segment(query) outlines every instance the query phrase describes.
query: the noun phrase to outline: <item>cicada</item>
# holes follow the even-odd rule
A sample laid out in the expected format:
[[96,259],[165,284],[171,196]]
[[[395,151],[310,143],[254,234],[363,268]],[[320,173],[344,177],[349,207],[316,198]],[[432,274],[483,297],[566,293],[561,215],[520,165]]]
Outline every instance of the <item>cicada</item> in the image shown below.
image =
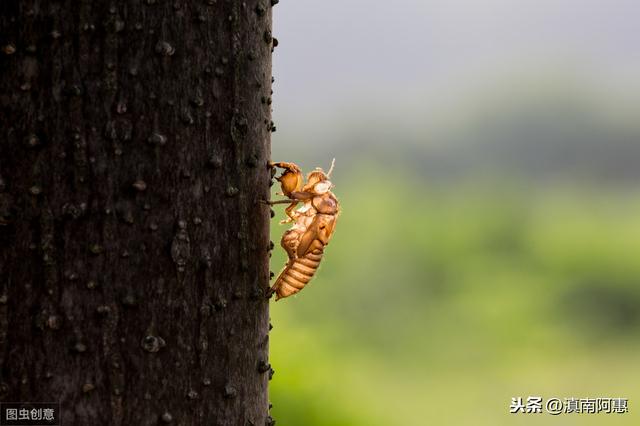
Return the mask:
[[302,290],[314,276],[323,257],[325,248],[328,244],[333,234],[340,209],[338,200],[331,191],[333,185],[329,179],[334,166],[335,160],[326,174],[321,168],[317,168],[308,174],[305,181],[301,170],[295,163],[281,162],[272,163],[272,167],[283,169],[282,175],[275,177],[281,184],[282,194],[288,199],[268,202],[271,204],[277,204],[286,203],[290,205],[285,209],[287,218],[280,223],[293,223],[290,229],[286,230],[281,239],[281,244],[288,256],[288,260],[271,289],[271,293],[276,293],[276,300],[290,296]]

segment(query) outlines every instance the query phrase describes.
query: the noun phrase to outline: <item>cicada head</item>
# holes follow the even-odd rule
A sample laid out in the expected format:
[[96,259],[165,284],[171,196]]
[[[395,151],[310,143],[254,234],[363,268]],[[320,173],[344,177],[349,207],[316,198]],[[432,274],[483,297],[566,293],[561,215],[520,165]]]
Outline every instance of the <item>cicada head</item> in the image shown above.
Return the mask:
[[317,195],[321,195],[327,193],[334,186],[329,179],[334,168],[335,162],[333,158],[329,172],[325,173],[322,168],[317,168],[313,171],[308,174],[307,178],[307,182],[302,190],[304,191],[311,192]]
[[326,181],[327,177],[321,169],[317,169],[307,174],[307,182],[304,186],[302,190],[305,191],[313,192],[314,187],[319,183]]
[[316,169],[308,174],[307,178],[307,182],[302,190],[308,192],[318,195],[323,195],[330,191],[333,186],[332,182],[329,180],[329,176],[321,169]]

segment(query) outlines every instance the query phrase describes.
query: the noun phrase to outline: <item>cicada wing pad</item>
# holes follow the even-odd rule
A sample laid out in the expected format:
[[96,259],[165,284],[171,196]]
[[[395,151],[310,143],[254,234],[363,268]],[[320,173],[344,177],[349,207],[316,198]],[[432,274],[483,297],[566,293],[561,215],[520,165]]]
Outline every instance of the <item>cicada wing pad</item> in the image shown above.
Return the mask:
[[335,226],[335,215],[317,214],[306,232],[302,236],[297,248],[297,257],[303,257],[317,248],[323,248],[329,242]]

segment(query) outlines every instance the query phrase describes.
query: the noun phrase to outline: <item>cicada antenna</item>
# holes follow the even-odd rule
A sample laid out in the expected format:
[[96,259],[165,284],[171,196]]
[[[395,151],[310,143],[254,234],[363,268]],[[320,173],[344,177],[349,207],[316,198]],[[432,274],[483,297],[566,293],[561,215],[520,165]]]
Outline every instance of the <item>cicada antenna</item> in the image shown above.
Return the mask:
[[331,164],[330,168],[327,174],[327,177],[330,177],[332,173],[333,169],[334,171],[335,162],[335,158],[333,158]]

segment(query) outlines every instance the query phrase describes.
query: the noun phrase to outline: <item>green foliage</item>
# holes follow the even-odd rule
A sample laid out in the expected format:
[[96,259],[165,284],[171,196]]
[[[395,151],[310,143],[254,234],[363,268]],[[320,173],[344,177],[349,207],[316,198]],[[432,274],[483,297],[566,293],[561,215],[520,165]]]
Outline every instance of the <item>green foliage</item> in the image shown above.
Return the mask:
[[[370,168],[338,176],[336,191],[344,209],[317,278],[299,295],[272,305],[271,362],[276,371],[271,386],[274,418],[284,426],[428,425],[556,424],[558,419],[548,415],[513,416],[507,413],[511,397],[537,395],[548,397],[628,397],[632,403],[640,400],[640,366],[634,337],[640,330],[640,203],[637,195],[571,186],[542,189],[491,181],[432,187],[413,177],[383,174]],[[637,424],[638,418],[633,412],[617,417],[566,415],[562,424]],[[277,272],[285,260],[281,250],[276,247],[271,268]],[[274,226],[272,239],[277,243],[284,227]]]

